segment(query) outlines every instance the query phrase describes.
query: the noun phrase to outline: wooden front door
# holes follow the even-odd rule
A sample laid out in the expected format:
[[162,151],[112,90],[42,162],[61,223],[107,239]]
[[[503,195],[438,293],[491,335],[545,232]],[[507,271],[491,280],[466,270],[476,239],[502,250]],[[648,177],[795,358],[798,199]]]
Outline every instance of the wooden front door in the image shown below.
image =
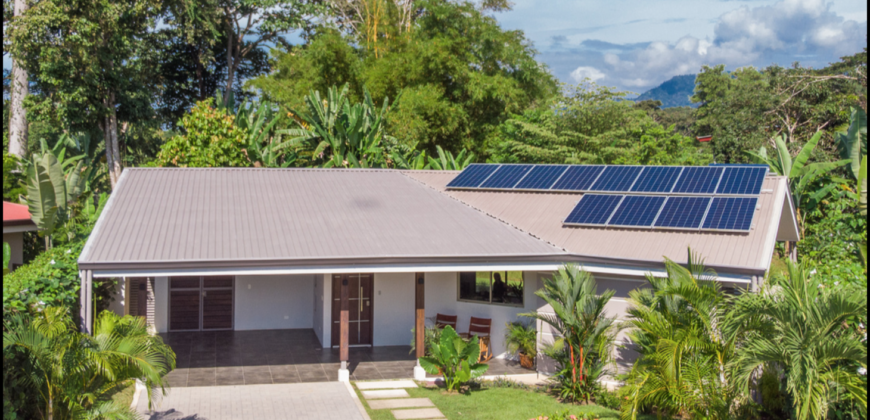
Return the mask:
[[230,276],[217,276],[213,277],[171,277],[169,288],[169,331],[224,330],[233,328],[233,287],[234,279]]
[[333,297],[332,308],[332,347],[339,347],[340,319],[340,292],[343,280],[348,282],[349,334],[349,346],[372,346],[373,318],[373,274],[343,274],[341,275],[333,275],[332,293]]

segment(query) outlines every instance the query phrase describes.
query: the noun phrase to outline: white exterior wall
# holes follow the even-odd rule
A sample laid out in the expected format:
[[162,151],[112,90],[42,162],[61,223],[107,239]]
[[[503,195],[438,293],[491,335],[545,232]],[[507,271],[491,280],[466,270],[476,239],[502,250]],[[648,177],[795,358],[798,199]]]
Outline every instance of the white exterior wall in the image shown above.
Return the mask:
[[373,303],[374,307],[373,314],[373,346],[389,346],[400,345],[405,346],[409,345],[413,336],[411,331],[415,324],[415,273],[375,273],[374,278]]
[[159,333],[167,332],[169,325],[168,313],[169,303],[169,281],[168,277],[154,277],[154,324],[155,330]]
[[[119,278],[117,281],[113,298],[115,298],[109,304],[108,310],[113,312],[121,316],[127,315],[127,303],[126,299],[127,293],[125,278]],[[112,279],[100,279],[96,281],[112,281]]]
[[319,301],[322,306],[315,316],[315,332],[320,340],[323,348],[330,348],[332,344],[331,342],[332,328],[332,273],[325,273],[320,275],[317,288],[315,292],[318,296]]
[[234,317],[234,330],[260,330],[279,329],[312,328],[314,321],[314,275],[278,275],[266,276],[260,275],[252,276],[236,276],[235,280]]
[[[541,286],[536,272],[524,272],[524,306],[520,307],[504,305],[494,305],[483,303],[462,302],[458,300],[458,273],[426,273],[425,280],[425,312],[427,318],[434,317],[439,313],[447,315],[458,315],[457,328],[460,332],[467,332],[471,316],[492,319],[491,342],[493,353],[496,357],[502,358],[507,356],[504,341],[506,323],[518,320],[529,321],[528,318],[517,316],[521,313],[537,311],[538,307],[538,299],[533,293]],[[410,332],[406,341],[410,342]],[[413,306],[413,293],[410,300]]]
[[314,277],[314,283],[313,298],[314,302],[313,317],[313,329],[322,346],[324,342],[324,337],[323,333],[324,329],[324,323],[323,323],[325,300],[323,293],[324,287],[324,274],[316,274]]

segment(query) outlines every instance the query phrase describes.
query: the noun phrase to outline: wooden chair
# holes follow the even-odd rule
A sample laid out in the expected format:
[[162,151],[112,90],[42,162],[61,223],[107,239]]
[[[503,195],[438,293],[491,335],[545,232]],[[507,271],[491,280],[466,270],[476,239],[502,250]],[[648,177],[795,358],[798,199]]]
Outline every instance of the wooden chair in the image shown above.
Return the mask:
[[438,313],[436,317],[436,321],[435,324],[437,328],[443,328],[448,325],[456,331],[456,327],[457,321],[458,316],[445,315]]
[[492,319],[490,319],[471,317],[469,328],[469,332],[462,334],[467,338],[476,335],[479,337],[480,347],[480,362],[485,362],[493,358],[490,339]]

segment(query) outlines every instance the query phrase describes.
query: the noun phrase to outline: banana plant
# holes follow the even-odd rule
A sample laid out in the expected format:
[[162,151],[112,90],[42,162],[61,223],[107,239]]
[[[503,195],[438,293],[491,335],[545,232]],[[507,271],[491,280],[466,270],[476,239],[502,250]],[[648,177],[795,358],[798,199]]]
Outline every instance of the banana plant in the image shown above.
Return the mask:
[[446,326],[441,333],[438,341],[427,349],[431,356],[419,358],[420,366],[427,372],[431,374],[442,374],[448,391],[456,391],[464,384],[473,379],[483,375],[488,370],[488,365],[479,363],[480,349],[478,337],[474,336],[468,343],[461,338],[452,327]]
[[790,189],[798,211],[798,220],[802,227],[801,209],[811,210],[836,187],[836,183],[830,183],[818,189],[812,189],[814,180],[852,162],[848,159],[831,162],[820,162],[808,163],[814,149],[820,140],[823,133],[818,132],[805,144],[796,156],[792,158],[788,150],[784,137],[780,136],[773,138],[776,145],[776,156],[769,156],[766,147],[762,146],[758,152],[748,152],[760,162],[769,165],[772,171],[788,179]]
[[452,153],[448,151],[445,152],[440,146],[436,146],[436,150],[438,154],[438,158],[430,157],[429,159],[431,168],[439,170],[462,170],[472,163],[475,157],[474,153],[464,149],[461,151],[454,157]]
[[49,152],[41,155],[34,155],[25,168],[27,192],[26,200],[32,219],[46,239],[47,247],[50,247],[50,238],[59,224],[73,221],[73,213],[69,205],[76,201],[85,189],[85,179],[82,175],[84,163],[80,160],[65,174],[61,163],[53,153]]
[[384,142],[387,138],[384,125],[386,116],[389,110],[389,99],[385,99],[380,111],[374,104],[370,95],[366,90],[363,103],[351,104],[347,98],[348,85],[344,85],[340,90],[336,87],[329,87],[326,98],[321,98],[320,92],[312,91],[305,99],[307,112],[291,111],[302,121],[297,121],[299,128],[283,130],[279,133],[290,135],[292,144],[313,150],[313,160],[325,167],[344,167],[365,168],[386,166],[387,162]]
[[[851,110],[850,121],[850,125],[846,131],[838,133],[835,138],[841,157],[850,160],[850,172],[857,182],[856,186],[859,209],[862,216],[866,216],[867,193],[866,170],[867,136],[867,114],[860,108],[854,106]],[[862,177],[862,167],[864,172]]]

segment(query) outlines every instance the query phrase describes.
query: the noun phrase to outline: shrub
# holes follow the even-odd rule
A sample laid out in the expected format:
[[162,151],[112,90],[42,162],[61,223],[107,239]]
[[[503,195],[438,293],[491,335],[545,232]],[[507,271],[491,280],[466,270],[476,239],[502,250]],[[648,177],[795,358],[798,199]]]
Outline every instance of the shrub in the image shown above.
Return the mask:
[[185,115],[182,119],[181,125],[185,128],[186,134],[182,136],[176,136],[162,146],[155,162],[157,166],[196,167],[247,167],[253,165],[245,152],[245,147],[248,133],[243,129],[236,126],[234,122],[234,116],[228,115],[222,110],[217,109],[212,106],[213,99],[208,99],[197,103],[190,113]]
[[[429,327],[424,327],[424,345],[426,350],[424,354],[430,354],[430,349],[439,342],[441,331],[441,329],[435,326]],[[411,328],[412,335],[410,347],[411,347],[409,354],[413,354],[416,350],[416,328]]]
[[423,357],[419,359],[420,366],[430,374],[442,374],[448,391],[456,391],[464,384],[475,378],[482,376],[488,368],[489,365],[478,363],[480,352],[479,341],[475,335],[468,343],[460,337],[451,326],[446,326],[441,333],[438,344],[428,349],[431,353],[431,357]]

